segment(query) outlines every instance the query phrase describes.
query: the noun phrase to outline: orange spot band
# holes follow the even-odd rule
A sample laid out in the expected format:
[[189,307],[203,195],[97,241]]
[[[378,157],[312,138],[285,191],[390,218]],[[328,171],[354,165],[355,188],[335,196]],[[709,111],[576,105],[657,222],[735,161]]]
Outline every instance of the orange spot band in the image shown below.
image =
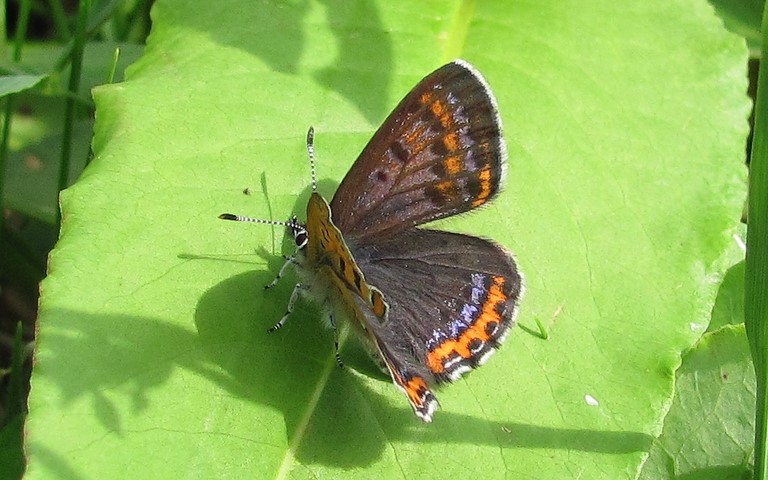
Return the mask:
[[486,342],[492,339],[487,332],[487,326],[493,322],[500,324],[502,319],[497,310],[498,306],[507,301],[508,297],[503,290],[505,279],[500,276],[494,276],[481,311],[473,323],[456,339],[448,339],[429,352],[427,359],[428,366],[433,373],[438,374],[445,372],[445,360],[455,353],[466,359],[472,358],[470,343],[476,339]]
[[473,207],[476,207],[485,203],[490,196],[492,192],[492,188],[491,179],[492,175],[490,167],[486,167],[481,170],[478,176],[480,184],[480,191],[477,196],[472,203]]
[[444,161],[444,165],[446,172],[450,175],[456,175],[462,171],[462,164],[461,160],[459,156],[448,156]]
[[459,142],[457,134],[454,131],[445,135],[442,140],[444,145],[449,152],[454,152],[459,149]]

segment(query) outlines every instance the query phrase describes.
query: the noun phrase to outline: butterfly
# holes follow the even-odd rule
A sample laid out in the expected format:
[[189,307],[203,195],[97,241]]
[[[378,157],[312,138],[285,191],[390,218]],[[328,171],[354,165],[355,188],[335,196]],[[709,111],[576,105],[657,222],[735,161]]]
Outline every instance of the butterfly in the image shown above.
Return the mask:
[[336,354],[339,365],[337,322],[339,317],[349,321],[407,399],[417,418],[430,423],[438,405],[433,386],[453,381],[485,362],[503,341],[516,316],[524,282],[513,256],[497,244],[474,236],[422,228],[425,223],[469,211],[485,205],[499,192],[506,175],[506,152],[496,100],[483,76],[465,60],[454,60],[426,76],[399,103],[370,140],[341,183],[329,204],[317,191],[314,170],[314,132],[311,128],[306,140],[312,166],[313,190],[308,201],[305,224],[294,217],[287,222],[265,221],[228,213],[220,215],[221,219],[285,225],[292,233],[296,248],[269,287],[274,285],[291,266],[301,279],[292,292],[285,315],[270,331],[280,328],[290,315],[298,297],[306,295],[325,306],[336,337]]

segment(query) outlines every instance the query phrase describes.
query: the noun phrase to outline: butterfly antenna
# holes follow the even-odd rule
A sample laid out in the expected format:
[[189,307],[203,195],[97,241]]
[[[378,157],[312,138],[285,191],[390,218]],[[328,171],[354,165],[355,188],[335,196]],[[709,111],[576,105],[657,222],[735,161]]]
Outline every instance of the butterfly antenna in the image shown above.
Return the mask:
[[317,183],[315,167],[314,137],[314,128],[310,127],[308,131],[306,140],[307,144],[307,149],[309,157],[310,165],[311,176],[312,190],[314,193],[317,189]]
[[246,222],[264,224],[282,226],[291,228],[296,226],[298,224],[296,220],[292,218],[290,222],[280,221],[267,220],[244,216],[227,213],[223,213],[218,216],[219,219],[242,222]]

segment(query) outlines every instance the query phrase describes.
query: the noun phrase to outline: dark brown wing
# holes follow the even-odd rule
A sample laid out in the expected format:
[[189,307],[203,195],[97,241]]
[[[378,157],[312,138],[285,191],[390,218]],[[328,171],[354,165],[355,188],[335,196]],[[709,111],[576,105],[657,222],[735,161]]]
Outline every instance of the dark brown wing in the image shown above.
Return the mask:
[[495,99],[483,77],[468,63],[458,60],[442,67],[424,78],[398,105],[374,135],[340,185],[331,203],[333,221],[346,237],[359,244],[364,244],[373,236],[389,235],[430,221],[464,212],[483,204],[495,195],[504,179],[506,155]]
[[483,239],[454,233],[414,228],[385,239],[377,239],[365,246],[354,249],[353,254],[368,283],[381,291],[389,307],[387,321],[382,324],[379,319],[366,310],[368,328],[373,330],[381,343],[387,346],[389,355],[397,359],[398,371],[403,378],[423,378],[427,385],[437,382],[456,380],[464,373],[483,363],[497,348],[514,322],[518,302],[523,291],[522,277],[514,260],[502,247]]

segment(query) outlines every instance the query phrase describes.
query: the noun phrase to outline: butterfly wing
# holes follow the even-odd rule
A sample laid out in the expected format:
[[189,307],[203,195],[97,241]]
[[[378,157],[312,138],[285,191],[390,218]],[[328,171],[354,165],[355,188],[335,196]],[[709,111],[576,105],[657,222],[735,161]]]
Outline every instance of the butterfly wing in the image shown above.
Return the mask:
[[379,348],[395,384],[406,393],[415,412],[424,419],[425,406],[434,409],[430,384],[457,380],[461,375],[483,363],[497,348],[514,322],[518,300],[522,292],[522,277],[513,258],[501,247],[484,239],[455,233],[421,229],[410,229],[392,237],[375,241],[354,249],[353,253],[367,282],[382,289],[389,306],[388,317],[383,323],[368,312],[367,326],[375,334],[378,345],[385,345],[386,349]]
[[386,236],[437,219],[457,214],[482,205],[495,195],[504,179],[506,155],[495,99],[482,76],[466,62],[457,60],[442,67],[424,78],[397,106],[374,135],[341,183],[331,203],[334,224],[348,237],[363,243],[375,236]]
[[[386,337],[386,330],[382,329],[378,323],[367,322],[365,332],[369,340],[373,345],[395,385],[407,398],[416,416],[425,422],[431,422],[433,414],[439,404],[429,385],[432,375],[421,366],[412,362],[411,357],[407,351],[397,351],[402,349],[403,345],[391,343]],[[370,320],[374,320],[359,298],[355,300],[359,307],[358,311]]]

